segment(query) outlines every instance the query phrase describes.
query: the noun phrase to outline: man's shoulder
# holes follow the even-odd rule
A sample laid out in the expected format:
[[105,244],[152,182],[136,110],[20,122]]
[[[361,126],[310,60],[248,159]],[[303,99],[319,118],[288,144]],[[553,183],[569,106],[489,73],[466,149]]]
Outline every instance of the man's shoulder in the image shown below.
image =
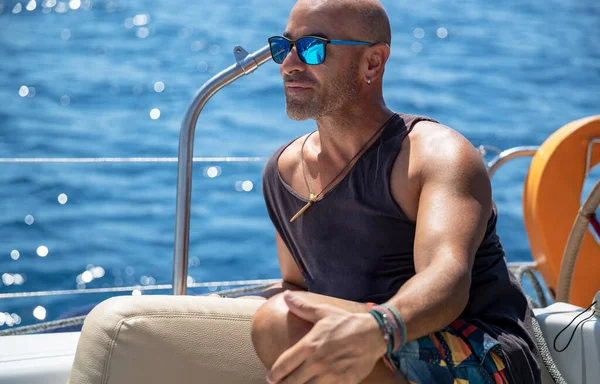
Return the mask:
[[278,178],[280,174],[282,178],[287,181],[290,175],[294,173],[299,164],[300,149],[302,137],[298,137],[282,145],[274,152],[270,155],[266,163],[263,174],[263,178]]
[[438,123],[429,121],[420,121],[415,126],[409,137],[408,145],[410,149],[410,161],[417,163],[419,169],[425,172],[430,171],[439,171],[446,172],[454,170],[458,171],[475,170],[486,170],[479,152],[468,139],[454,129]]

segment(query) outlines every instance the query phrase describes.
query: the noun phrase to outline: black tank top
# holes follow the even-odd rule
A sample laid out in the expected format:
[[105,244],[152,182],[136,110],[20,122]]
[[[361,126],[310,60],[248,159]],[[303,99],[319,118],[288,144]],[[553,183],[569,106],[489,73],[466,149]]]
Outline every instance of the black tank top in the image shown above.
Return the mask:
[[[392,196],[389,182],[392,168],[400,150],[402,141],[418,121],[435,121],[429,118],[413,115],[399,114],[388,125],[377,140],[363,154],[343,179],[318,202],[291,224],[289,219],[309,201],[294,191],[280,176],[277,165],[280,155],[292,142],[282,146],[268,159],[263,176],[263,191],[269,215],[275,227],[290,251],[301,272],[308,291],[352,301],[381,303],[390,299],[408,279],[415,275],[413,252],[416,225],[408,219]],[[537,365],[535,344],[532,339],[531,322],[527,301],[519,285],[507,268],[504,252],[496,232],[497,213],[495,206],[474,261],[469,301],[460,318],[482,328],[501,342],[505,353],[523,361],[525,373],[519,382],[535,382]],[[523,364],[512,361],[516,366]]]

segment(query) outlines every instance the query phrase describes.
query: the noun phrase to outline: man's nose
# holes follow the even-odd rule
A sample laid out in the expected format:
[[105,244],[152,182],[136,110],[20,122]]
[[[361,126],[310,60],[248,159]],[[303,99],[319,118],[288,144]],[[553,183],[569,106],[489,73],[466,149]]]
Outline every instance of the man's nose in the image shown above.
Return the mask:
[[297,71],[303,71],[305,65],[300,59],[296,47],[294,46],[289,53],[285,58],[281,65],[281,69],[282,73],[286,74],[290,74]]

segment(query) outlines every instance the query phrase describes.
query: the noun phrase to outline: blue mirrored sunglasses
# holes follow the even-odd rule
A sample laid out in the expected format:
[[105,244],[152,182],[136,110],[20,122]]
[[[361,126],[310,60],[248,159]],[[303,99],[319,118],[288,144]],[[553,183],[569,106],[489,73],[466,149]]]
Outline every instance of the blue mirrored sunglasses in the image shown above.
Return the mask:
[[285,59],[295,45],[299,57],[302,62],[309,65],[318,65],[324,62],[326,55],[326,44],[351,45],[366,45],[371,46],[376,45],[373,43],[360,41],[340,40],[331,40],[315,36],[305,36],[295,40],[291,40],[285,37],[279,36],[273,36],[268,39],[272,58],[278,64],[282,64]]

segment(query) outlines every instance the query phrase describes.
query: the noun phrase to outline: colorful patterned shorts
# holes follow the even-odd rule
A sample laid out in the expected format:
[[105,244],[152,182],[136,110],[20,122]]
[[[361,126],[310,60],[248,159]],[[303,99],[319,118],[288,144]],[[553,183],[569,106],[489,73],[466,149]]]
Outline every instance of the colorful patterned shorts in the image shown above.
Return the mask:
[[398,351],[391,356],[392,363],[401,371],[411,384],[509,384],[500,343],[482,330],[461,320],[457,320],[442,330],[408,343]]

